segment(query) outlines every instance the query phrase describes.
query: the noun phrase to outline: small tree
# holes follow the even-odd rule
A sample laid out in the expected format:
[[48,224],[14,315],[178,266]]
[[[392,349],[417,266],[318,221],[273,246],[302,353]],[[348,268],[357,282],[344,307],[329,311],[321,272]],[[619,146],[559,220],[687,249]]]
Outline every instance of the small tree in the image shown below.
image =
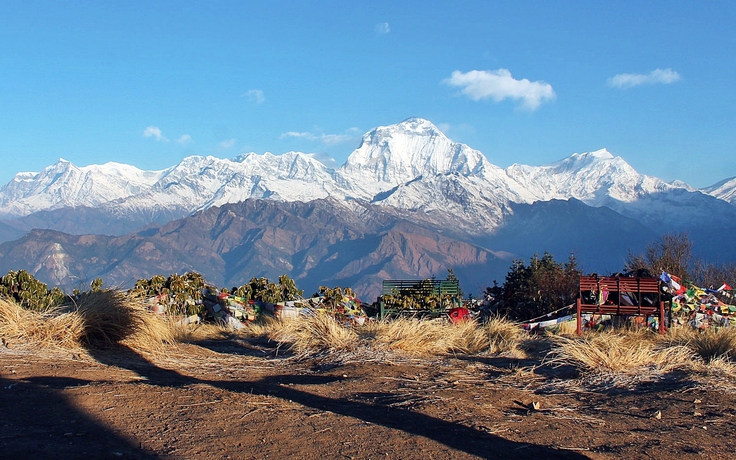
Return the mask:
[[459,280],[455,273],[453,268],[449,268],[447,269],[448,273],[446,279],[448,281],[453,281],[458,283],[458,288],[457,297],[461,299],[465,296],[460,287],[460,285]]
[[[167,300],[166,306],[171,313],[189,315],[202,313],[203,307],[200,302],[203,296],[203,291],[206,285],[202,275],[196,272],[188,272],[183,275],[172,274],[167,278],[161,275],[155,275],[149,279],[139,279],[129,294],[143,297],[166,296]],[[95,286],[93,283],[93,291]]]
[[717,290],[724,282],[730,286],[736,286],[736,265],[733,263],[725,263],[720,265],[708,264],[696,259],[693,270],[693,280],[696,285],[703,287],[710,287]]
[[512,262],[512,266],[506,277],[505,283],[500,290],[502,299],[500,305],[499,312],[514,320],[525,320],[558,310],[573,303],[577,295],[578,280],[581,273],[574,254],[570,255],[568,261],[564,264],[556,262],[551,254],[545,252],[541,258],[536,254],[531,258],[528,266],[522,261],[517,259]]
[[625,271],[635,271],[641,269],[645,269],[654,275],[663,271],[680,277],[683,279],[692,279],[691,270],[693,262],[692,248],[693,244],[686,233],[680,234],[664,234],[659,241],[649,244],[646,249],[644,254],[629,254],[625,266]]
[[285,273],[278,278],[281,295],[283,301],[291,301],[296,300],[303,297],[303,290],[299,290],[296,286],[295,281],[289,277]]

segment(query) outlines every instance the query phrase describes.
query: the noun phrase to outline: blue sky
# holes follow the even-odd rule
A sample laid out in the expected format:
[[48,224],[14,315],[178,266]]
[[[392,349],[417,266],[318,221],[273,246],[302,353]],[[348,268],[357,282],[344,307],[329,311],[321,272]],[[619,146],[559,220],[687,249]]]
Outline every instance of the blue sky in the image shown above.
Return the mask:
[[417,116],[431,120],[452,139],[482,151],[492,163],[504,167],[514,163],[542,165],[574,154],[604,148],[623,158],[641,173],[703,187],[736,174],[736,2],[470,1],[134,1],[3,1],[0,7],[0,184],[5,184],[19,171],[38,171],[62,157],[80,166],[116,161],[133,164],[142,169],[163,169],[192,154],[232,158],[241,153],[303,151],[342,164],[367,130]]

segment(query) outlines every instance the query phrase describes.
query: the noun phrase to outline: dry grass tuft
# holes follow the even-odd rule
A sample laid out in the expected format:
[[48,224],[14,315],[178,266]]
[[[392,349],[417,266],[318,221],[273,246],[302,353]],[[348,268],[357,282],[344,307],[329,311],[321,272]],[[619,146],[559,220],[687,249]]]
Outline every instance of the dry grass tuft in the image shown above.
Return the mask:
[[131,300],[119,291],[103,291],[84,295],[77,305],[37,312],[21,308],[18,304],[0,298],[0,335],[7,343],[19,343],[44,348],[58,348],[73,349],[83,347],[102,347],[120,343],[144,351],[153,352],[160,351],[164,345],[176,343],[176,331],[170,319],[155,315],[146,309],[141,303]]
[[358,346],[378,352],[399,352],[417,357],[424,356],[443,355],[449,353],[506,353],[518,356],[523,354],[521,346],[527,335],[515,324],[499,318],[481,326],[471,321],[453,325],[437,320],[426,321],[413,318],[401,318],[385,321],[370,322],[363,326],[355,328],[346,327],[333,320],[316,315],[312,317],[284,323],[268,334],[280,343],[291,342],[293,349],[300,353],[311,353],[329,350],[333,351],[354,349]]
[[6,344],[26,344],[44,348],[60,348],[71,349],[80,347],[80,340],[84,332],[84,324],[82,318],[73,313],[65,312],[59,309],[49,309],[42,312],[25,309],[16,303],[0,298],[0,335]]
[[527,341],[529,336],[519,325],[502,318],[494,318],[487,322],[483,327],[488,339],[489,346],[488,351],[491,353],[507,353],[517,357],[524,357],[525,354],[522,348],[523,344]]
[[401,351],[413,355],[428,355],[444,353],[451,349],[451,342],[449,338],[447,325],[439,321],[424,321],[412,318],[400,318],[392,320],[378,322],[368,327],[373,328],[372,332],[373,337],[372,344],[375,348],[396,351]]
[[691,377],[694,381],[699,382],[706,388],[711,391],[727,393],[736,393],[736,365],[732,360],[725,356],[721,355],[707,360],[701,360],[693,364],[693,371]]
[[289,321],[282,321],[273,317],[264,315],[260,315],[255,321],[246,323],[241,333],[248,337],[269,337],[274,335],[285,326]]
[[575,366],[582,374],[599,373],[635,374],[647,371],[652,372],[669,372],[680,369],[689,369],[697,358],[690,348],[680,345],[667,345],[665,341],[648,332],[624,334],[605,332],[603,333],[592,333],[582,337],[550,337],[556,346],[550,351],[547,362],[551,364],[568,365]]
[[731,328],[700,330],[689,328],[678,328],[671,331],[671,340],[673,344],[687,346],[707,362],[721,358],[732,361],[736,360],[736,328]]
[[290,349],[299,354],[306,354],[325,351],[331,352],[347,350],[356,347],[359,341],[359,336],[353,329],[343,326],[331,316],[316,311],[313,315],[301,318],[297,321],[286,321],[271,334],[272,338],[277,341],[280,345],[288,343]]
[[219,323],[210,323],[182,324],[178,319],[171,317],[171,325],[177,342],[189,343],[212,340],[224,340],[236,338],[251,337],[272,337],[283,327],[284,323],[276,318],[260,314],[254,322],[243,322],[243,329],[235,329],[228,325]]
[[209,323],[183,324],[178,317],[165,315],[163,316],[169,323],[176,341],[182,343],[190,343],[211,340],[225,340],[233,337],[233,332],[232,328],[219,324]]
[[718,356],[704,363],[701,372],[707,380],[710,388],[715,389],[722,387],[732,392],[736,390],[736,364],[731,360],[723,356]]
[[443,352],[458,352],[466,354],[477,354],[481,353],[504,354],[520,358],[526,356],[521,346],[528,338],[528,334],[521,329],[519,325],[502,318],[494,318],[484,324],[480,325],[472,321],[463,322],[458,324],[444,326],[443,333],[445,337],[444,344],[448,348]]
[[84,326],[84,332],[82,338],[83,345],[94,348],[118,344],[123,344],[134,349],[152,352],[161,351],[164,345],[169,345],[177,343],[177,335],[175,327],[170,319],[152,313],[139,301],[131,298],[119,291],[110,290],[85,294],[71,310],[82,318]]

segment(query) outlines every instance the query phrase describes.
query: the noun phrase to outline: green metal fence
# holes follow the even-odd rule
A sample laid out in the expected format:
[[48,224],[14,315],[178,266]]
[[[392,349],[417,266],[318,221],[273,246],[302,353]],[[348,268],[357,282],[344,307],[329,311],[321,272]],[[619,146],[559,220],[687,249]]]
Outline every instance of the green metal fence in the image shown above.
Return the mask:
[[[382,295],[380,301],[380,318],[403,315],[408,316],[438,316],[446,312],[447,308],[453,306],[458,306],[462,303],[458,297],[459,291],[459,284],[457,280],[446,280],[425,279],[421,280],[383,280]],[[413,308],[404,308],[399,305],[404,299],[412,299]],[[427,299],[431,299],[432,304],[427,304]]]

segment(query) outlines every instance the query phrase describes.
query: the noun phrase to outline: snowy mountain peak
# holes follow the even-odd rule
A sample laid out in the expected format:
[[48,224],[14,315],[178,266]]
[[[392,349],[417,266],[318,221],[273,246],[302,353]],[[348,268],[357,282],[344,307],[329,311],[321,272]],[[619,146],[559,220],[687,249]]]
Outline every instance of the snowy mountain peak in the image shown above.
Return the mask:
[[420,135],[424,134],[435,135],[444,135],[432,122],[426,119],[418,117],[411,117],[397,124],[382,128],[405,133],[407,134]]
[[607,149],[603,148],[592,152],[586,152],[581,154],[575,153],[570,157],[575,159],[586,160],[609,160],[614,159],[614,155],[610,153]]
[[369,178],[378,183],[396,185],[406,183],[420,176],[457,172],[464,175],[479,174],[490,165],[482,153],[463,144],[453,142],[433,124],[429,121],[421,118],[410,118],[398,124],[379,127],[365,134],[360,145],[348,158],[345,164],[340,168],[340,172],[349,177],[365,179]]
[[153,171],[143,171],[133,166],[114,163],[78,167],[66,160],[62,159],[36,173],[21,173],[0,189],[0,217],[14,217],[26,215],[38,211],[70,206],[96,206],[115,199],[127,197],[148,188],[159,179],[160,173]]
[[736,177],[732,177],[718,182],[709,187],[705,188],[703,191],[710,195],[728,202],[736,204]]
[[[455,215],[472,211],[468,223],[476,227],[490,215],[501,216],[511,203],[531,203],[538,201],[577,199],[589,205],[614,207],[622,203],[632,203],[646,196],[676,190],[690,192],[695,190],[681,183],[666,183],[656,178],[640,174],[624,160],[605,149],[575,154],[553,163],[541,166],[512,165],[504,170],[490,163],[481,152],[451,140],[431,122],[422,118],[410,118],[398,124],[378,127],[365,134],[360,145],[337,171],[327,167],[310,154],[289,152],[280,155],[247,153],[228,160],[210,156],[192,156],[182,159],[177,165],[161,171],[143,171],[133,166],[116,163],[78,167],[63,158],[38,173],[21,173],[0,189],[0,218],[12,218],[68,206],[105,207],[121,218],[131,215],[160,222],[214,206],[256,198],[266,198],[279,201],[308,201],[330,197],[339,200],[355,200],[393,206],[405,210],[443,210]],[[736,181],[725,181],[705,191],[722,200],[736,202]]]

